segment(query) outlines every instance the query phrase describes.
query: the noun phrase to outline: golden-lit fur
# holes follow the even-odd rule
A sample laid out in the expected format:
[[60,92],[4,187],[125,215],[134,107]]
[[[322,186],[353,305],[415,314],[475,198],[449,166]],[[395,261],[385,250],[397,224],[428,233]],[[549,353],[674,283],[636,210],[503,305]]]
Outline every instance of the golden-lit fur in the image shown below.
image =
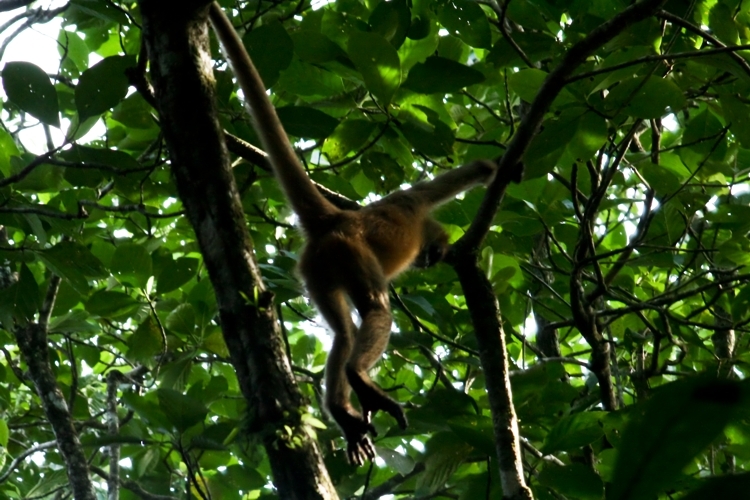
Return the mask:
[[[340,210],[324,198],[310,180],[298,159],[265,92],[265,88],[233,27],[216,2],[210,6],[210,18],[246,99],[257,132],[270,159],[274,172],[299,219],[307,241],[300,260],[300,270],[310,296],[335,334],[326,367],[326,407],[347,438],[347,458],[358,466],[376,453],[367,433],[376,434],[370,419],[377,410],[389,412],[403,429],[408,424],[402,408],[370,379],[368,372],[381,356],[388,345],[392,321],[387,286],[389,281],[413,263],[423,267],[441,260],[447,250],[447,237],[442,227],[428,215],[438,204],[475,185],[488,182],[495,172],[495,163],[479,161],[454,169],[428,182],[419,183],[406,190],[396,192],[357,211]],[[362,318],[358,328],[352,321],[349,300]],[[357,393],[362,411],[357,411],[350,402],[351,389]]]

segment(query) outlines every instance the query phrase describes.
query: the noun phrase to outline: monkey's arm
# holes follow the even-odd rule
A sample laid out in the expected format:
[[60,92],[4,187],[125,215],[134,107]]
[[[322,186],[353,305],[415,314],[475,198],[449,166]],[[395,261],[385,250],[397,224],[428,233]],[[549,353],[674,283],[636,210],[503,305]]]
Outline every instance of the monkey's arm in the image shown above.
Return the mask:
[[250,114],[253,119],[254,127],[269,157],[275,173],[293,209],[300,219],[303,227],[309,229],[320,215],[335,213],[338,209],[324,198],[316,189],[299,161],[271,103],[266,94],[264,85],[259,75],[233,26],[216,1],[210,5],[209,16],[214,29],[234,72],[244,96]]
[[418,183],[404,191],[394,193],[390,196],[403,196],[416,199],[423,204],[430,208],[449,200],[458,194],[474,186],[489,182],[492,178],[496,171],[496,163],[489,161],[477,160],[444,173],[431,180]]

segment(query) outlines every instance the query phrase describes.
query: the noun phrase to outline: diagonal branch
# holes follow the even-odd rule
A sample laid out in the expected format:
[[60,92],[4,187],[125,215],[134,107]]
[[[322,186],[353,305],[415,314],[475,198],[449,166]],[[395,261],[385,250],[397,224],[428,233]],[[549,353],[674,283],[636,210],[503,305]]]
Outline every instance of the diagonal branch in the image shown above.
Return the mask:
[[571,47],[561,62],[547,77],[512,139],[509,142],[505,153],[499,161],[498,176],[488,189],[477,216],[468,231],[457,243],[459,253],[476,251],[489,230],[510,179],[517,176],[513,172],[518,170],[522,157],[539,128],[551,104],[566,84],[569,76],[596,50],[611,40],[627,28],[655,14],[666,0],[643,0],[633,4],[596,28],[582,40]]

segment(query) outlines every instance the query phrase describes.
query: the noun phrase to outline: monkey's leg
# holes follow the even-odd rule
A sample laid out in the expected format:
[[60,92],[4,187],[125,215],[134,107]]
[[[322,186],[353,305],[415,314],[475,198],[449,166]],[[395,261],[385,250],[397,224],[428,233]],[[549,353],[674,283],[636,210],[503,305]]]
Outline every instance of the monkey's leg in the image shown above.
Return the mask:
[[346,375],[360,402],[365,420],[370,423],[372,415],[379,410],[385,411],[395,418],[402,429],[407,428],[407,420],[401,406],[372,381],[367,372],[378,361],[388,345],[392,321],[386,282],[378,263],[374,262],[370,265],[365,265],[360,276],[349,282],[348,291],[362,319],[361,325],[355,336],[354,345],[346,367]]
[[320,290],[314,285],[309,288],[311,297],[334,333],[333,344],[326,363],[325,380],[326,385],[325,404],[329,413],[341,429],[347,441],[347,457],[350,463],[360,466],[368,459],[376,457],[373,445],[367,433],[376,434],[374,427],[361,416],[352,406],[350,400],[351,387],[348,382],[345,371],[346,363],[352,351],[356,327],[351,318],[351,312],[342,289],[338,290]]

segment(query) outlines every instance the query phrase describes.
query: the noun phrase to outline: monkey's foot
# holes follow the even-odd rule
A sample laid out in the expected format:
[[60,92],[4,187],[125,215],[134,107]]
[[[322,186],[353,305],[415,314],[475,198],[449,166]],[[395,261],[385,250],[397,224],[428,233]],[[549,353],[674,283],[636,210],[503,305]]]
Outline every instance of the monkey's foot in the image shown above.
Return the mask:
[[379,410],[382,410],[390,414],[397,422],[401,429],[406,429],[408,425],[407,419],[401,406],[365,375],[365,377],[352,368],[347,365],[346,373],[349,383],[357,395],[361,405],[365,422],[370,422],[373,414]]
[[372,424],[366,421],[353,409],[340,406],[329,406],[329,412],[336,422],[344,434],[347,444],[347,458],[350,464],[357,466],[362,466],[366,460],[373,460],[375,456],[375,450],[368,433],[377,436],[377,432]]

